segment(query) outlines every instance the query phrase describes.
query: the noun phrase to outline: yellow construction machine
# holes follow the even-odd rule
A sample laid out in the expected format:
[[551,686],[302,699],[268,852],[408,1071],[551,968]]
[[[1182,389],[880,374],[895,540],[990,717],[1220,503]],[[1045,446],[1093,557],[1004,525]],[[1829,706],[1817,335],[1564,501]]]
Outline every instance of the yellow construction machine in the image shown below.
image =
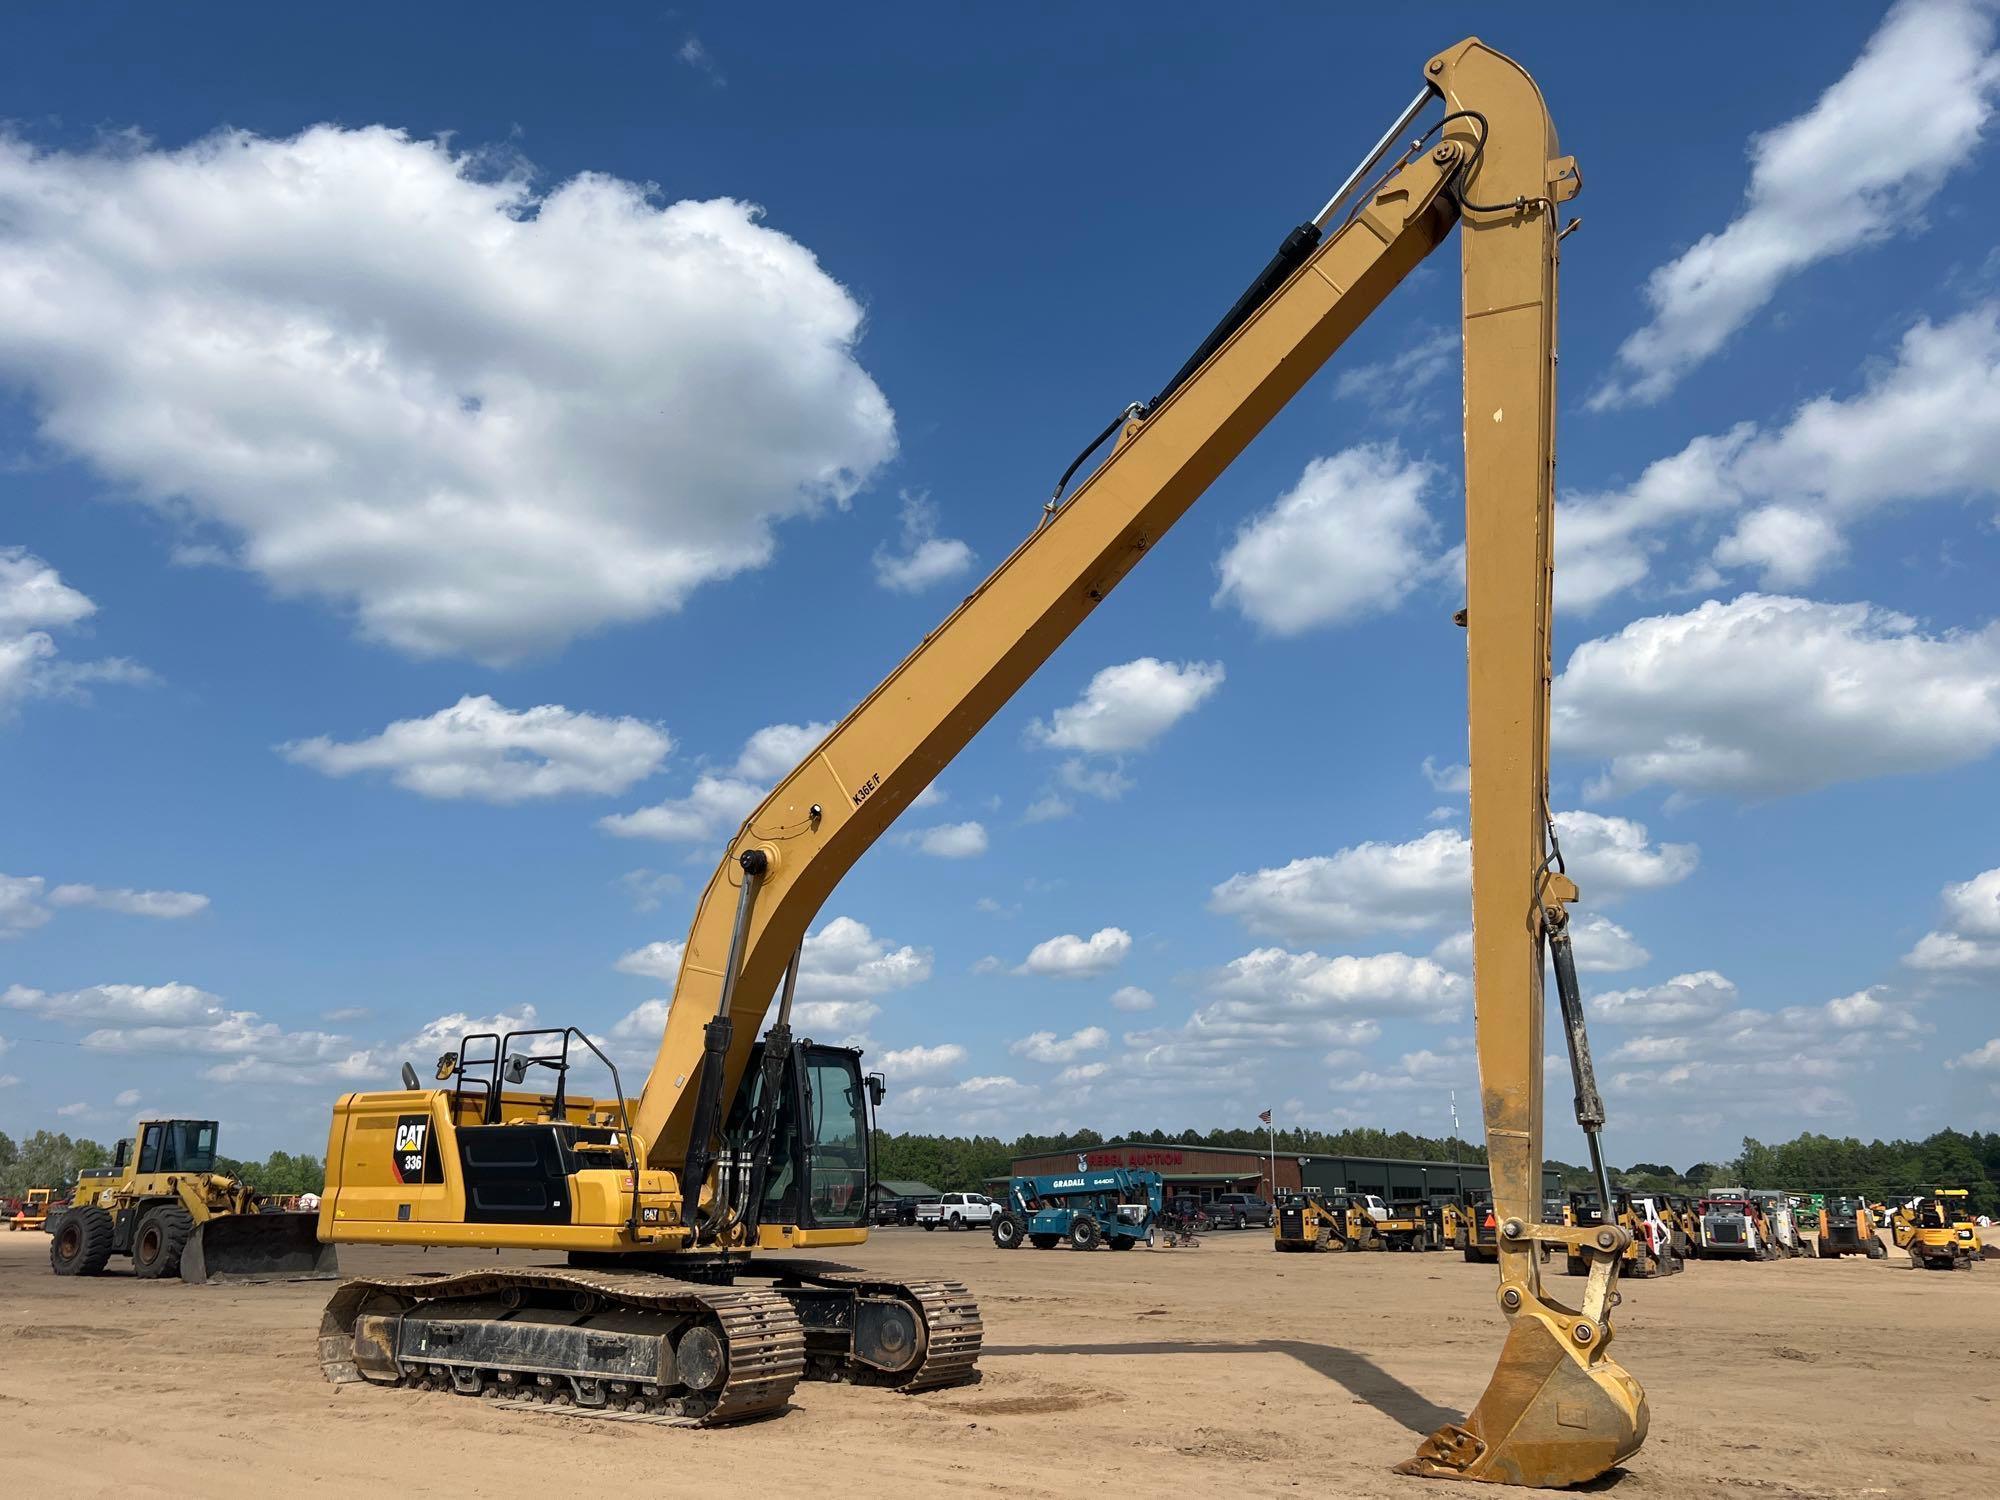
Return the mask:
[[1455,1205],[1455,1221],[1452,1242],[1466,1261],[1492,1263],[1498,1259],[1497,1224],[1490,1189],[1473,1189],[1463,1204]]
[[1818,1258],[1836,1258],[1859,1254],[1871,1259],[1884,1259],[1888,1253],[1877,1235],[1878,1222],[1867,1200],[1861,1196],[1828,1194],[1825,1199],[1816,1244]]
[[[732,838],[696,909],[654,1066],[638,1094],[568,1095],[570,1065],[607,1067],[575,1028],[468,1039],[438,1067],[438,1086],[343,1097],[333,1119],[320,1230],[327,1241],[542,1250],[568,1263],[533,1271],[488,1263],[449,1277],[361,1280],[343,1287],[327,1311],[320,1349],[330,1377],[667,1413],[712,1423],[777,1410],[803,1374],[918,1390],[969,1376],[981,1337],[974,1299],[950,1278],[901,1283],[813,1258],[865,1238],[869,1089],[855,1052],[792,1039],[789,998],[807,928],[838,882],[1402,280],[1458,229],[1462,252],[1464,403],[1438,404],[1438,424],[1464,425],[1466,494],[1464,646],[1468,665],[1477,1044],[1498,1230],[1498,1306],[1509,1325],[1497,1372],[1475,1410],[1426,1439],[1408,1472],[1541,1486],[1587,1482],[1634,1453],[1648,1426],[1641,1387],[1608,1356],[1624,1230],[1541,1225],[1544,964],[1553,964],[1577,1085],[1576,1106],[1600,1180],[1602,1107],[1590,1066],[1568,929],[1577,888],[1567,877],[1547,805],[1559,207],[1581,187],[1533,80],[1511,59],[1471,38],[1427,60],[1417,95],[1321,209],[1286,235],[1275,256],[1156,396],[1123,409],[1065,471],[1028,538],[768,795]],[[1574,1307],[1545,1295],[1534,1252],[1541,1243],[1579,1249],[1591,1271]],[[1109,454],[1072,493],[1068,484],[1107,441]]]
[[4,1216],[10,1232],[39,1230],[44,1229],[54,1196],[53,1188],[29,1188],[24,1198],[17,1203],[13,1212]]
[[1894,1243],[1909,1254],[1912,1264],[1923,1269],[1947,1270],[1968,1269],[1984,1255],[1984,1243],[1968,1206],[1969,1193],[1964,1189],[1939,1188],[1930,1194],[1917,1197],[1896,1211],[1891,1224]]
[[[1640,1198],[1620,1189],[1613,1198],[1616,1222],[1627,1237],[1622,1253],[1623,1273],[1640,1279],[1675,1274],[1685,1267],[1681,1256],[1673,1249],[1671,1225],[1661,1216],[1651,1198]],[[1592,1191],[1572,1191],[1564,1208],[1564,1224],[1591,1228],[1604,1222],[1602,1200]],[[1591,1269],[1588,1258],[1572,1247],[1566,1258],[1566,1272],[1572,1276],[1588,1276]]]
[[82,1171],[69,1205],[50,1213],[50,1264],[56,1275],[98,1275],[114,1256],[130,1256],[133,1276],[143,1279],[178,1278],[191,1283],[241,1279],[302,1279],[337,1275],[336,1251],[318,1240],[315,1214],[278,1211],[247,1185],[214,1170],[218,1126],[213,1120],[143,1121],[134,1138],[119,1141],[111,1166]]
[[1345,1194],[1329,1194],[1310,1190],[1281,1197],[1273,1222],[1274,1250],[1286,1252],[1378,1250],[1386,1248],[1375,1223],[1362,1204]]

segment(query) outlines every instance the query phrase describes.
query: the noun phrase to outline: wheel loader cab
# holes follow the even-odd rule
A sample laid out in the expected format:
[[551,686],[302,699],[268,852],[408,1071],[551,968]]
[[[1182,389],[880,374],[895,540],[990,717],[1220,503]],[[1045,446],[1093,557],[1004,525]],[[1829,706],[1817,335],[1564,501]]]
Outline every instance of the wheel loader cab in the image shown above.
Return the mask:
[[146,1123],[139,1138],[135,1170],[139,1176],[171,1172],[204,1173],[213,1171],[216,1154],[217,1121],[174,1120]]

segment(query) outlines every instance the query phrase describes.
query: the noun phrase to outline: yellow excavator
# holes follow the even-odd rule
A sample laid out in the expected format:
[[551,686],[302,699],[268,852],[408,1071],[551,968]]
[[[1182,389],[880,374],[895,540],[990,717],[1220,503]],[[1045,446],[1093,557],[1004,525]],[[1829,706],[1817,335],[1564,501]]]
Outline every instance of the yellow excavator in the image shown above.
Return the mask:
[[[1029,537],[778,785],[740,827],[698,904],[653,1068],[638,1095],[570,1096],[570,1065],[602,1061],[579,1030],[469,1038],[438,1067],[438,1087],[346,1096],[335,1107],[320,1228],[326,1241],[547,1251],[567,1265],[349,1281],[325,1313],[320,1356],[331,1379],[432,1387],[715,1423],[777,1410],[805,1374],[920,1390],[970,1375],[982,1326],[972,1296],[951,1279],[899,1283],[813,1258],[865,1240],[869,1083],[854,1052],[792,1038],[790,997],[807,928],[838,882],[1372,312],[1456,228],[1462,248],[1466,542],[1465,638],[1468,664],[1477,1045],[1497,1224],[1498,1304],[1508,1328],[1497,1371],[1474,1411],[1425,1439],[1406,1473],[1544,1486],[1584,1483],[1631,1456],[1648,1429],[1642,1388],[1608,1355],[1624,1229],[1541,1224],[1544,964],[1553,965],[1591,1160],[1609,1201],[1567,914],[1579,891],[1566,876],[1548,805],[1548,757],[1559,206],[1581,187],[1532,78],[1510,58],[1471,38],[1427,60],[1417,96],[1319,211],[1288,234],[1270,262],[1157,396],[1124,409],[1065,471]],[[1581,1252],[1590,1270],[1574,1307],[1544,1293],[1536,1251]],[[1068,484],[1105,442],[1111,451],[1072,493]]]

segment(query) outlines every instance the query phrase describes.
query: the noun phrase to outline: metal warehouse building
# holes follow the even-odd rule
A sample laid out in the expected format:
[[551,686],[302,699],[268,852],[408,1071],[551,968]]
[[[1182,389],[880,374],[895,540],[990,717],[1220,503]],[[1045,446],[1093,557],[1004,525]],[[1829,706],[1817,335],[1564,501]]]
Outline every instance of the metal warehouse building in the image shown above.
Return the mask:
[[[1280,1150],[1275,1156],[1246,1149],[1120,1141],[1093,1148],[1021,1157],[1012,1162],[1013,1175],[1039,1175],[1118,1167],[1157,1171],[1169,1189],[1209,1199],[1219,1193],[1254,1193],[1268,1201],[1278,1192],[1294,1192],[1307,1187],[1330,1192],[1374,1193],[1391,1200],[1447,1195],[1461,1199],[1468,1191],[1489,1186],[1489,1172],[1483,1164],[1304,1154]],[[1544,1171],[1544,1196],[1559,1193],[1558,1173]]]
[[[1459,1163],[1327,1155],[1309,1155],[1290,1158],[1302,1186],[1328,1192],[1374,1193],[1391,1202],[1446,1196],[1462,1202],[1470,1191],[1490,1188],[1490,1174],[1484,1163]],[[1560,1195],[1560,1174],[1545,1167],[1543,1178],[1543,1198]],[[1278,1157],[1281,1174],[1287,1158]]]

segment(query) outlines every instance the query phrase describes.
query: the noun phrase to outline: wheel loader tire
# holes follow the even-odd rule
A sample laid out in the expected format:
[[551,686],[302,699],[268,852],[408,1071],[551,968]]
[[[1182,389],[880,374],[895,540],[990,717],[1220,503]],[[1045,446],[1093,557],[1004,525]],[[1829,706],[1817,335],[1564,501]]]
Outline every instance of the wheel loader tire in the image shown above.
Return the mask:
[[1019,1217],[1010,1212],[1001,1214],[993,1221],[992,1236],[997,1247],[1005,1249],[1019,1248],[1025,1237],[1025,1225]]
[[103,1209],[87,1206],[69,1210],[62,1217],[52,1238],[50,1252],[51,1268],[55,1274],[68,1276],[97,1275],[103,1271],[112,1253],[113,1225],[110,1214]]
[[1095,1219],[1086,1215],[1077,1217],[1072,1223],[1069,1232],[1069,1241],[1072,1248],[1081,1251],[1093,1250],[1097,1247],[1101,1236],[1100,1227]]
[[160,1279],[180,1276],[183,1251],[194,1228],[193,1218],[181,1204],[171,1203],[149,1210],[142,1219],[134,1236],[131,1253],[135,1278]]

